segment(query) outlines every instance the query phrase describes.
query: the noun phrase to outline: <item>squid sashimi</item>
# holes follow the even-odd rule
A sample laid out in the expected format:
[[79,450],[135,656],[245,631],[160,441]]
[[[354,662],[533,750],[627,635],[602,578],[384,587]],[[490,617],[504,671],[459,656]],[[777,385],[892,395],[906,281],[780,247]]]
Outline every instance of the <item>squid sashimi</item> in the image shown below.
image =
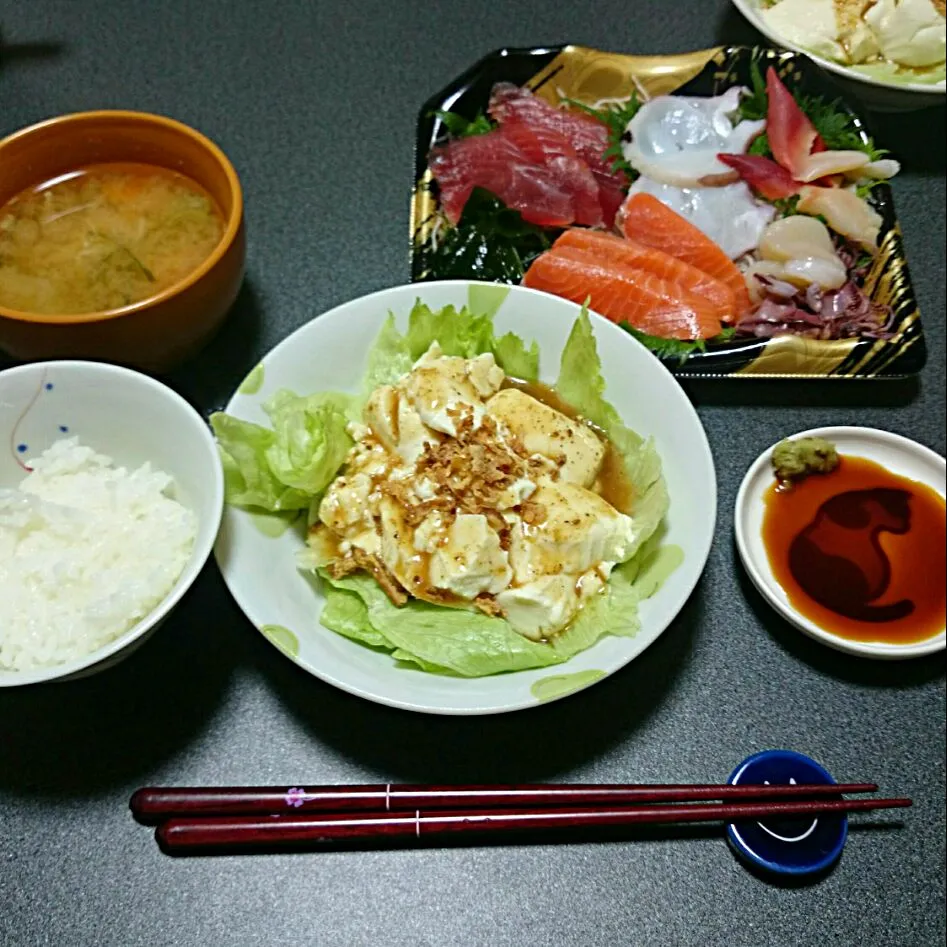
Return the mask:
[[613,262],[606,262],[586,251],[570,247],[545,252],[535,259],[524,276],[524,285],[559,296],[580,304],[589,300],[590,308],[617,323],[626,323],[645,333],[666,338],[693,339],[710,338],[720,333],[721,323],[709,302],[673,283],[659,278],[652,273]]
[[696,227],[649,193],[637,193],[630,196],[622,208],[622,226],[624,235],[676,257],[702,270],[727,285],[734,294],[736,314],[743,314],[750,306],[750,300],[743,275],[723,250]]
[[495,195],[506,205],[520,212],[523,219],[541,226],[562,227],[575,222],[575,202],[571,192],[564,186],[555,172],[532,161],[501,129],[487,134],[456,140],[432,150],[429,160],[429,168],[439,187],[440,205],[451,224],[456,224],[474,187],[482,187]]
[[605,153],[610,145],[608,126],[588,114],[558,108],[533,94],[530,90],[507,83],[497,83],[493,88],[488,108],[489,115],[503,127],[513,123],[522,123],[534,128],[544,128],[564,136],[591,171],[599,187],[599,198],[605,225],[610,227],[623,198],[624,175],[615,171]]
[[657,182],[642,175],[631,188],[629,194],[646,193],[652,195],[692,224],[713,241],[733,260],[755,249],[764,229],[773,219],[776,212],[770,204],[761,203],[755,199],[748,185],[741,181],[731,184],[713,187],[682,188]]
[[564,232],[553,244],[553,253],[568,247],[590,253],[604,263],[615,263],[646,271],[703,298],[709,303],[720,321],[733,321],[735,305],[733,291],[723,283],[703,271],[668,254],[633,240],[598,231],[571,229]]
[[731,119],[737,112],[744,88],[732,87],[720,96],[710,98],[669,95],[659,96],[642,105],[630,122],[627,131],[631,138],[622,147],[624,157],[638,172],[658,182],[681,187],[695,187],[721,184],[736,180],[738,175],[718,160],[717,153],[743,153],[753,139],[761,133],[766,124],[764,120],[735,122]]
[[572,195],[574,203],[574,222],[586,226],[600,226],[603,222],[603,213],[599,198],[598,184],[591,170],[564,136],[549,128],[521,123],[510,123],[502,128],[502,134],[520,148],[530,161],[551,171],[563,189]]

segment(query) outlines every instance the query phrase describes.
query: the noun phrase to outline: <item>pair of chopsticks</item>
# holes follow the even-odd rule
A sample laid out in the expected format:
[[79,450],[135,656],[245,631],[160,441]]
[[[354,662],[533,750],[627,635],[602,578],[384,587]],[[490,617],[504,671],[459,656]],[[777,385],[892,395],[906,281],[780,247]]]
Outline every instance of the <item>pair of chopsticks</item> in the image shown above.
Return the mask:
[[134,793],[129,806],[138,821],[157,825],[156,838],[168,853],[265,849],[286,846],[330,846],[347,843],[529,832],[639,825],[770,819],[804,816],[839,815],[850,812],[911,806],[911,799],[842,799],[842,794],[875,793],[876,783],[817,785],[617,785],[431,786],[394,785],[303,787],[142,788]]

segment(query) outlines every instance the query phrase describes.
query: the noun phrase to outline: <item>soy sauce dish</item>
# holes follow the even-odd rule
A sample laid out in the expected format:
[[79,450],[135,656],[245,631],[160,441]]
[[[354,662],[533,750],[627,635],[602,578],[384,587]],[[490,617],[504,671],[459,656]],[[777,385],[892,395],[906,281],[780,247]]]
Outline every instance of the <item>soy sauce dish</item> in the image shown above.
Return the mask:
[[835,446],[839,463],[833,469],[790,480],[777,481],[773,460],[774,445],[762,453],[749,469],[739,489],[735,509],[735,538],[743,564],[757,589],[775,610],[809,636],[842,652],[880,659],[902,659],[934,653],[945,648],[945,460],[931,450],[901,436],[881,430],[855,427],[827,427],[793,434],[790,443],[817,437]]

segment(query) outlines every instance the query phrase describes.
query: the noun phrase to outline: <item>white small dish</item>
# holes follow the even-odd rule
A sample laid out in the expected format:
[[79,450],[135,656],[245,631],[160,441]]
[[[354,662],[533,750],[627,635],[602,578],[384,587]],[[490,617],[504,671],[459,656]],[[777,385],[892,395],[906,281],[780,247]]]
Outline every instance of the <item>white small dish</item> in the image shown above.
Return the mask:
[[84,656],[56,666],[24,671],[0,670],[0,688],[83,676],[105,669],[128,655],[153,633],[194,582],[209,556],[218,531],[223,505],[223,476],[215,442],[208,426],[195,409],[170,388],[139,372],[105,363],[67,360],[31,363],[0,372],[0,487],[14,488],[25,478],[24,461],[40,454],[60,438],[77,437],[80,443],[112,458],[118,466],[134,468],[148,462],[174,479],[174,497],[195,513],[199,524],[189,560],[170,592],[152,612],[110,643]]
[[843,64],[821,56],[802,46],[792,43],[773,29],[762,15],[762,0],[732,0],[733,4],[752,25],[775,45],[804,54],[823,68],[837,76],[844,91],[862,99],[866,105],[879,111],[910,111],[943,105],[947,91],[944,81],[929,83],[883,79],[875,77]]
[[[828,632],[801,614],[794,608],[773,574],[762,538],[765,493],[775,482],[771,462],[773,446],[760,455],[747,471],[737,494],[734,515],[735,539],[742,562],[753,583],[769,604],[787,620],[812,638],[840,651],[878,659],[895,660],[927,655],[944,649],[947,638],[943,630],[937,635],[919,642],[904,644],[857,641]],[[909,439],[887,431],[859,427],[839,426],[814,429],[793,434],[791,438],[820,437],[832,442],[841,454],[860,457],[876,462],[894,473],[927,485],[945,497],[945,459],[929,449]]]
[[[325,682],[372,701],[413,711],[457,715],[491,714],[532,707],[587,687],[622,668],[659,637],[684,605],[703,571],[714,533],[716,514],[716,480],[712,457],[700,419],[677,381],[645,347],[612,323],[593,313],[591,318],[606,383],[606,394],[629,427],[654,438],[671,500],[663,542],[680,547],[684,559],[653,596],[640,604],[641,628],[634,637],[606,637],[557,666],[474,678],[449,677],[400,667],[390,654],[377,651],[323,628],[318,619],[326,600],[320,585],[303,574],[296,565],[296,552],[305,546],[301,529],[267,525],[264,518],[227,505],[215,554],[226,584],[249,620],[291,660]],[[263,405],[281,387],[303,394],[328,390],[359,392],[367,355],[389,311],[403,331],[416,299],[433,308],[475,306],[474,297],[490,297],[498,333],[512,331],[539,344],[541,381],[555,382],[562,350],[581,308],[559,297],[524,288],[457,280],[399,286],[356,299],[313,319],[277,345],[238,388],[225,410],[238,418],[269,426]]]

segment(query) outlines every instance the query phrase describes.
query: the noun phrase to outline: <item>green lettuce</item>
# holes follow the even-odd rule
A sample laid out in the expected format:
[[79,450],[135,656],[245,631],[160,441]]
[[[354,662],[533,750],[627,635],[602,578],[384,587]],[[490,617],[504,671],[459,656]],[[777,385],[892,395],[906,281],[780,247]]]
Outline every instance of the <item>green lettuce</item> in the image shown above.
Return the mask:
[[645,439],[624,425],[616,409],[604,399],[605,384],[591,324],[584,307],[562,352],[559,377],[555,387],[560,397],[589,421],[604,432],[623,458],[626,473],[634,492],[632,514],[635,527],[635,539],[627,554],[630,559],[658,527],[668,508],[669,500],[665,482],[661,473],[661,461],[652,439]]
[[[322,578],[327,599],[319,620],[326,628],[360,643],[390,653],[395,660],[424,671],[468,678],[558,665],[607,635],[632,636],[639,630],[638,603],[655,591],[667,570],[669,559],[653,567],[660,537],[658,530],[669,502],[655,445],[625,426],[615,408],[604,398],[605,384],[589,317],[584,309],[564,346],[556,389],[562,398],[607,435],[621,455],[633,490],[632,514],[636,535],[626,561],[615,568],[603,593],[587,603],[571,626],[550,642],[533,642],[516,632],[505,620],[469,610],[444,607],[413,599],[400,609],[392,604],[374,578],[363,572],[333,580],[310,556],[306,568]],[[435,311],[418,302],[409,315],[407,331],[401,333],[390,313],[369,353],[360,397],[331,393],[302,396],[280,390],[264,405],[272,430],[219,413],[210,418],[224,464],[227,502],[238,506],[269,511],[308,510],[310,523],[316,518],[322,493],[340,469],[352,442],[346,430],[347,422],[359,416],[367,395],[377,386],[396,382],[436,340],[446,355],[471,358],[489,351],[508,375],[531,381],[539,378],[539,351],[535,342],[529,345],[513,333],[496,336],[491,314],[450,307]]]
[[211,416],[210,423],[216,437],[224,471],[226,500],[233,505],[272,512],[308,509],[314,496],[325,490],[344,462],[352,442],[346,430],[347,422],[357,414],[353,397],[338,393],[322,393],[303,397],[281,389],[263,407],[273,425],[270,429],[218,412]]

